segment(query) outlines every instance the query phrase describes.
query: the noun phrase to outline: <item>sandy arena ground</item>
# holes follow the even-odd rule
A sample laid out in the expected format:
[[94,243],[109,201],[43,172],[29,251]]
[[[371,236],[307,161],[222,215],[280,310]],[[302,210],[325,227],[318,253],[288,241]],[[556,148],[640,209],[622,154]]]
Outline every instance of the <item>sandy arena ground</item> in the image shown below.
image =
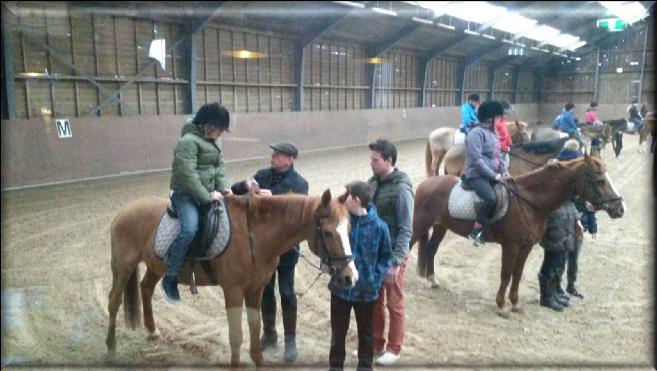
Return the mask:
[[[442,287],[432,290],[427,281],[416,276],[417,251],[412,251],[406,275],[407,328],[400,365],[421,368],[431,365],[443,368],[539,367],[544,368],[584,365],[651,370],[654,331],[653,268],[653,198],[650,191],[652,155],[638,153],[637,136],[625,135],[624,151],[619,159],[614,158],[610,144],[603,152],[610,177],[628,205],[624,218],[612,221],[605,213],[598,213],[599,233],[597,241],[586,236],[580,259],[578,287],[586,297],[561,313],[539,306],[537,274],[543,258],[542,248],[536,244],[527,262],[519,293],[526,312],[503,319],[497,315],[494,300],[499,283],[501,247],[494,243],[478,249],[464,239],[449,232],[437,255],[437,277]],[[152,195],[167,197],[169,173],[158,173],[100,180],[2,193],[2,366],[25,365],[44,367],[83,366],[106,367],[107,296],[111,285],[109,238],[109,225],[119,206],[134,198]],[[117,334],[118,366],[202,366],[225,365],[229,360],[228,331],[221,288],[199,287],[200,295],[192,296],[186,286],[181,289],[183,304],[175,307],[166,304],[157,290],[153,301],[155,321],[163,336],[158,341],[147,341],[145,330],[131,331],[124,325],[122,307],[119,312]],[[298,341],[300,356],[293,369],[327,368],[330,337],[328,277],[324,276],[299,300]],[[370,177],[367,146],[301,154],[295,168],[310,181],[310,194],[317,196],[326,188],[339,195],[347,182]],[[416,187],[424,177],[424,139],[398,143],[398,167],[408,173]],[[228,164],[230,181],[243,179],[269,164],[268,159]],[[297,266],[296,291],[305,293],[318,272],[302,259]],[[353,317],[348,335],[347,366],[355,369],[356,327]],[[267,365],[282,365],[282,346],[264,353]],[[248,356],[248,331],[244,314],[242,361],[247,368],[253,364]],[[319,261],[303,244],[301,249],[314,262]],[[279,305],[277,328],[283,334]]]

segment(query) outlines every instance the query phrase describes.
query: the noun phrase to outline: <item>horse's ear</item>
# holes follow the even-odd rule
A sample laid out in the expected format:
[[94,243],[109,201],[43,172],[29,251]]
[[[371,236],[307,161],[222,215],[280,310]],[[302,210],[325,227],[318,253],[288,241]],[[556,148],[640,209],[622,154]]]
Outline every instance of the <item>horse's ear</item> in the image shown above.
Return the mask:
[[330,189],[328,189],[322,194],[321,204],[323,207],[327,207],[330,203],[331,199],[331,194]]

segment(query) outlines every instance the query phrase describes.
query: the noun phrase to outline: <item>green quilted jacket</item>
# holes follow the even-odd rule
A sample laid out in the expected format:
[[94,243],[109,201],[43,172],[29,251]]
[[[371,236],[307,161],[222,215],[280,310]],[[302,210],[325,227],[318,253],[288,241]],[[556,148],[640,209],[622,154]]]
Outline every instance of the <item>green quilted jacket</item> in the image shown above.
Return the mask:
[[191,118],[186,121],[182,129],[181,137],[174,149],[174,155],[170,185],[171,190],[185,193],[191,196],[203,205],[211,201],[210,191],[229,189],[229,183],[225,175],[225,167],[222,155],[222,145],[220,140],[213,141],[205,138],[202,130],[193,124]]

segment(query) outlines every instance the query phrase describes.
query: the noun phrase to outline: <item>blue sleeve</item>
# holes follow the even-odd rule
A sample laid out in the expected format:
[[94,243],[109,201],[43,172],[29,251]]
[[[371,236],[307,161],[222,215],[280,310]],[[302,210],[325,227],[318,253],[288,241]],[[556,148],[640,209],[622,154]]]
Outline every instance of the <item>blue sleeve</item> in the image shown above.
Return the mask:
[[392,265],[392,260],[393,258],[391,241],[388,228],[385,223],[379,223],[379,237],[378,244],[379,242],[374,275],[374,283],[377,290],[381,288],[387,272]]
[[461,117],[462,121],[461,124],[461,128],[466,128],[468,123],[469,123],[469,113],[468,113],[466,105],[464,104],[461,108]]

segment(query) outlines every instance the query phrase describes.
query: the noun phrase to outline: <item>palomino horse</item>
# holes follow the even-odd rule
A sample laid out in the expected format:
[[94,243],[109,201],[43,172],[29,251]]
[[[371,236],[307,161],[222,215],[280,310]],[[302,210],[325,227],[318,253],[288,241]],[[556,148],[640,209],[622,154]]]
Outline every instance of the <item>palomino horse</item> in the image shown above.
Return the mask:
[[[454,138],[458,129],[447,127],[441,127],[431,132],[429,136],[425,151],[425,168],[427,177],[438,175],[441,164],[448,151],[454,144]],[[513,137],[516,132],[524,132],[528,126],[527,122],[517,121],[507,123],[510,135]]]
[[[505,295],[510,279],[513,278],[509,294],[513,312],[521,312],[518,300],[518,289],[526,259],[533,245],[541,239],[546,229],[547,217],[564,202],[578,195],[592,204],[596,210],[604,210],[613,218],[620,218],[624,212],[624,203],[613,187],[603,164],[600,160],[586,156],[572,161],[553,161],[538,169],[515,178],[507,178],[507,188],[510,192],[508,212],[501,219],[484,228],[484,241],[501,243],[502,247],[501,281],[496,299],[500,315],[508,318],[509,312],[505,305]],[[458,182],[458,178],[450,175],[427,178],[417,188],[415,199],[415,209],[413,219],[413,233],[410,246],[419,241],[417,272],[422,277],[434,274],[434,257],[447,229],[465,237],[473,227],[474,221],[452,218],[448,210],[448,202],[450,191]],[[433,232],[429,240],[429,230],[432,226]]]
[[[458,144],[453,146],[449,149],[444,157],[444,174],[460,175],[464,167],[466,156],[466,148],[465,144]],[[514,127],[515,129],[512,135],[512,141],[514,144],[511,148],[517,147],[520,144],[529,142],[529,135],[525,129],[527,127],[521,125],[515,126],[518,124],[510,124],[509,127]],[[513,166],[513,160],[511,166]],[[511,174],[515,175],[517,174],[513,173]]]
[[642,145],[643,142],[647,140],[649,135],[651,137],[650,152],[653,153],[655,146],[655,137],[657,134],[656,130],[657,128],[655,124],[656,119],[655,112],[649,112],[643,120],[644,128],[640,131],[639,136],[639,151],[644,152]]
[[[242,307],[245,302],[250,333],[250,356],[257,366],[264,364],[259,342],[261,324],[260,312],[262,292],[278,264],[281,255],[303,240],[307,240],[311,251],[328,263],[345,287],[352,287],[358,277],[351,255],[348,234],[349,217],[346,207],[337,200],[331,200],[331,194],[327,189],[321,198],[296,195],[274,196],[234,196],[226,198],[225,204],[231,216],[231,240],[224,253],[210,260],[218,282],[223,289],[228,320],[232,367],[239,365],[242,339]],[[151,302],[154,289],[165,270],[165,262],[154,254],[154,245],[156,230],[169,201],[163,198],[148,197],[135,200],[123,206],[118,212],[111,225],[111,265],[113,276],[112,288],[109,295],[109,325],[106,343],[110,358],[115,355],[116,347],[115,330],[117,313],[124,294],[126,322],[133,329],[140,324],[139,295],[140,287],[145,326],[149,333],[149,338],[157,338],[159,334],[154,321]],[[197,264],[195,274],[198,285],[213,285]],[[181,284],[189,284],[191,272],[187,262],[179,275]],[[147,269],[143,280],[138,284],[139,275],[138,266],[140,261],[145,262]]]

